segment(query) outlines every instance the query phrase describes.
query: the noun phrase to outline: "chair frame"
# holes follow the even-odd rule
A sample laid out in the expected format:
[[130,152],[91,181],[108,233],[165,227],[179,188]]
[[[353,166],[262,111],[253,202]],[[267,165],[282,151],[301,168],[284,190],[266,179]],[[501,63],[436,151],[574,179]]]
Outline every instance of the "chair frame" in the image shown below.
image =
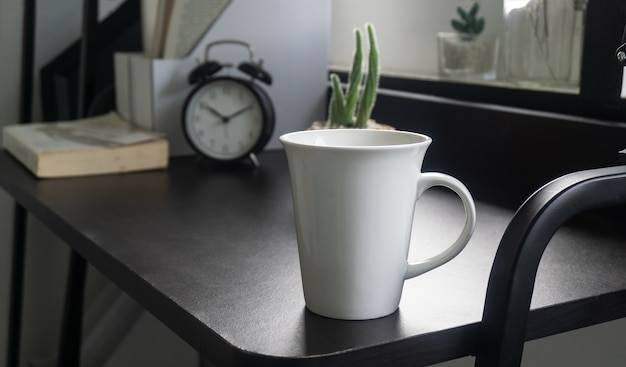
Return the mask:
[[480,331],[480,336],[475,366],[480,367],[495,366],[504,367],[520,365],[523,351],[530,304],[539,262],[550,240],[556,232],[567,220],[580,213],[593,209],[620,205],[626,203],[626,166],[612,167],[580,171],[560,177],[542,187],[526,200],[518,210],[509,224],[500,242],[490,275]]

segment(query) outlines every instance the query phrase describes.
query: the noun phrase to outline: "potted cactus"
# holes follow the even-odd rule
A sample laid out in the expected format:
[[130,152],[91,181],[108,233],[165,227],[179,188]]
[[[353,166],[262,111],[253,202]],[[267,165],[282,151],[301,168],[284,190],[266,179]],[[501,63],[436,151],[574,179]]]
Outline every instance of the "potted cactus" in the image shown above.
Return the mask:
[[452,19],[450,23],[455,32],[441,32],[437,34],[439,54],[439,67],[440,75],[445,77],[474,76],[484,79],[495,79],[499,40],[494,37],[486,37],[482,35],[485,27],[485,19],[478,15],[480,7],[475,1],[470,8],[457,7],[458,18]]
[[345,92],[342,87],[339,76],[334,73],[330,74],[332,95],[329,105],[328,120],[324,122],[314,122],[309,129],[336,128],[359,128],[394,129],[388,125],[379,124],[370,118],[375,103],[379,80],[379,56],[375,30],[372,24],[366,24],[365,28],[367,33],[369,48],[367,63],[367,72],[363,73],[363,47],[362,34],[359,29],[355,29],[356,46]]

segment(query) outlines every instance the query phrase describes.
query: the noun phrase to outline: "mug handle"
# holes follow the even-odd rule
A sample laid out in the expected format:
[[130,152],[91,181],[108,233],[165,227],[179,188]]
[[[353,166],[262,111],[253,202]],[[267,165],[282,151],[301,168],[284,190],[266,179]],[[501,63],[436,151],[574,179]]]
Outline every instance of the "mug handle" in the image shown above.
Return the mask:
[[476,211],[474,201],[468,189],[457,179],[448,175],[440,173],[422,173],[417,186],[417,199],[428,189],[434,186],[441,186],[449,188],[457,194],[462,200],[466,215],[465,223],[462,232],[453,244],[439,254],[423,261],[415,262],[409,262],[407,268],[405,275],[405,279],[409,279],[434,269],[451,260],[461,252],[472,236],[476,222]]

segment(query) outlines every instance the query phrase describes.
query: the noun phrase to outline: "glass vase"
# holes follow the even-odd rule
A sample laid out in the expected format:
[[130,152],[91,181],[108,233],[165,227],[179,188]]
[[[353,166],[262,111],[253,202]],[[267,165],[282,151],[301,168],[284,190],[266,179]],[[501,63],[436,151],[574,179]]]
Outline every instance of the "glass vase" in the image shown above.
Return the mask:
[[482,36],[469,39],[462,38],[458,33],[450,32],[441,32],[437,33],[439,64],[439,73],[441,77],[448,78],[473,79],[492,80],[496,78],[499,42],[498,37]]

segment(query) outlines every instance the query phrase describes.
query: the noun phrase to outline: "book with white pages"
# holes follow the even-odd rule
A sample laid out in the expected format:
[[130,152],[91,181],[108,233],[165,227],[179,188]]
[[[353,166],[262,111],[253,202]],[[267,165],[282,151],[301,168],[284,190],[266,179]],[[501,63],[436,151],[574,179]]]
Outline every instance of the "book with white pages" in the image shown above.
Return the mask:
[[160,169],[167,167],[169,159],[168,148],[168,141],[159,133],[142,129],[121,118],[117,113],[112,111],[106,114],[78,120],[52,123],[35,123],[4,126],[2,133],[3,147],[37,177],[46,178],[118,173],[143,170]]

